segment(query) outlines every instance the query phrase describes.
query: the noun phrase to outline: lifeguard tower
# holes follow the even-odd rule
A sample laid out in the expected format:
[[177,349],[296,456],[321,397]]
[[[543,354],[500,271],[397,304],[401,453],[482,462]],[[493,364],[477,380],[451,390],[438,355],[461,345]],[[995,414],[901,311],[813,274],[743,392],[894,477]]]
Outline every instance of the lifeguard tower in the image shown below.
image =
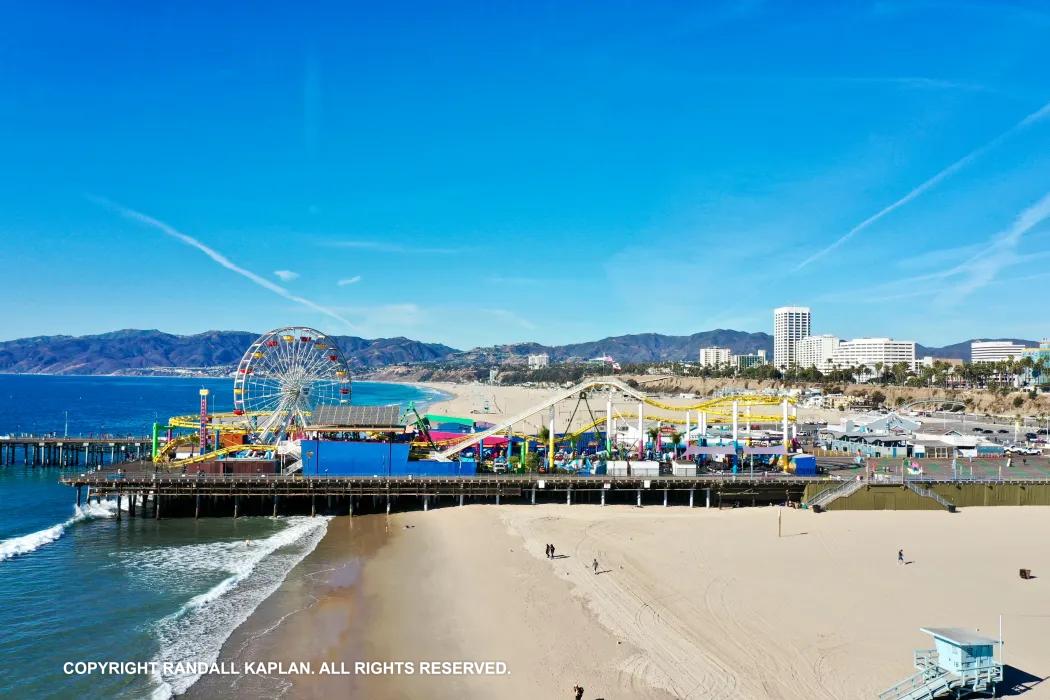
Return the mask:
[[976,694],[993,696],[995,685],[1003,679],[1003,665],[995,659],[995,648],[1001,641],[965,629],[957,628],[920,628],[920,631],[933,636],[934,649],[919,649],[914,652],[915,668],[919,671],[915,675],[880,693],[879,700],[931,700],[938,697],[960,698]]

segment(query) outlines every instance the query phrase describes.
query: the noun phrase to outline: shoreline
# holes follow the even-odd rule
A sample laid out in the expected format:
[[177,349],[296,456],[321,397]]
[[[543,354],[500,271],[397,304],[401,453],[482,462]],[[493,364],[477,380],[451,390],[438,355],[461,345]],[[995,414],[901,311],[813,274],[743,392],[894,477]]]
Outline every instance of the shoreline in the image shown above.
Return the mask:
[[[1050,570],[1050,558],[1040,536],[1050,508],[973,508],[957,514],[918,511],[814,513],[774,508],[711,510],[544,504],[536,506],[478,505],[334,519],[321,543],[226,641],[221,660],[344,662],[486,660],[506,662],[509,674],[489,676],[366,675],[348,676],[303,675],[229,681],[206,675],[187,696],[322,698],[352,690],[373,698],[569,697],[573,684],[583,685],[586,698],[775,697],[790,700],[870,696],[913,674],[911,652],[930,643],[919,626],[955,626],[992,631],[1003,614],[1011,666],[1038,679],[1050,675],[1050,659],[1042,652],[1050,595],[1045,586],[1017,578],[1018,565],[1040,574]],[[556,542],[558,559],[550,560],[542,553],[546,542]],[[1026,697],[1050,697],[1050,687],[1035,686]],[[902,546],[910,563],[900,567],[895,554]],[[981,551],[981,566],[974,566],[973,551]]]

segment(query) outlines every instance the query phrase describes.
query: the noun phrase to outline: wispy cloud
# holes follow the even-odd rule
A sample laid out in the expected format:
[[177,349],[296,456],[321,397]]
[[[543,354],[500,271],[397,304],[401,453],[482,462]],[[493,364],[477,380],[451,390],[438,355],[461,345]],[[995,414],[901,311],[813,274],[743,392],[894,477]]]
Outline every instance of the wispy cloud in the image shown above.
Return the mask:
[[338,280],[337,285],[341,287],[356,284],[362,280],[362,275],[356,275],[351,277]]
[[894,211],[907,204],[974,161],[988,151],[994,148],[1018,131],[1050,115],[1050,102],[1028,115],[1012,127],[984,145],[974,150],[940,171],[933,176],[910,191],[902,197],[859,223],[834,242],[806,258],[794,268],[795,272],[799,271],[837,249],[862,231]]
[[1050,217],[1050,192],[1037,202],[1020,213],[1015,219],[1009,228],[997,235],[986,248],[951,270],[952,274],[960,279],[953,287],[942,292],[942,297],[947,294],[952,298],[961,299],[992,282],[1002,269],[1032,257],[1019,255],[1017,251],[1019,244],[1026,233]]
[[283,287],[257,274],[238,265],[222,254],[195,238],[176,229],[167,223],[148,215],[102,197],[91,196],[89,199],[131,220],[141,223],[158,230],[166,235],[200,251],[220,266],[245,278],[262,288],[309,309],[339,321],[352,329],[355,325],[334,310],[292,293]]
[[1005,269],[1022,265],[1040,263],[1050,258],[1050,251],[1019,253],[1019,247],[1024,237],[1036,227],[1050,218],[1050,192],[1019,213],[1009,227],[997,233],[984,243],[974,247],[968,246],[953,251],[972,249],[966,258],[953,266],[896,280],[865,289],[851,289],[846,292],[828,294],[820,298],[824,301],[836,301],[877,303],[924,297],[941,306],[954,306],[975,292],[994,283],[1023,281],[1025,277],[1000,279],[999,275]]
[[273,274],[285,282],[289,282],[294,280],[300,277],[300,274],[296,272],[288,270],[276,270]]
[[325,241],[322,245],[338,248],[361,250],[384,253],[409,254],[432,254],[443,255],[467,252],[467,249],[450,247],[425,247],[370,240],[343,240],[339,241]]

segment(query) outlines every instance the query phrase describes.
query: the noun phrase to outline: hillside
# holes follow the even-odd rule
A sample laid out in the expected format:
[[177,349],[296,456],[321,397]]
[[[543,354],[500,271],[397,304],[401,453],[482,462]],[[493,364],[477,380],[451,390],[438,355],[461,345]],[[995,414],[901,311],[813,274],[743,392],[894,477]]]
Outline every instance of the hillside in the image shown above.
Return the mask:
[[[257,334],[244,331],[210,331],[194,335],[176,335],[154,330],[121,330],[97,335],[79,336],[41,336],[0,342],[0,373],[85,374],[161,374],[178,373],[223,374],[230,372]],[[490,346],[463,351],[438,343],[427,343],[402,337],[371,339],[349,336],[335,337],[354,370],[363,371],[398,365],[438,362],[459,367],[487,368],[508,361],[520,363],[527,354],[548,353],[553,362],[584,360],[607,355],[622,363],[646,363],[695,360],[701,346],[729,347],[736,355],[764,349],[771,358],[773,339],[769,333],[717,329],[681,336],[647,333],[608,337],[600,340],[555,346],[530,343]],[[968,340],[943,347],[917,346],[917,356],[969,359]],[[1019,343],[1034,346],[1034,341],[1014,340]]]
[[[0,342],[0,373],[82,374],[138,374],[169,373],[173,370],[194,370],[203,374],[223,374],[233,370],[248,346],[259,336],[255,333],[240,331],[211,331],[194,335],[174,335],[155,330],[123,330],[115,332],[85,336],[44,336]],[[392,364],[437,360],[457,351],[445,345],[415,341],[405,338],[366,339],[349,336],[335,337],[353,368],[365,369]]]
[[470,363],[497,363],[509,357],[538,353],[548,353],[552,362],[558,362],[575,359],[589,359],[607,355],[622,363],[628,362],[639,363],[681,360],[695,360],[701,347],[711,346],[728,347],[736,354],[752,353],[763,348],[771,358],[773,345],[773,336],[763,332],[754,333],[725,329],[717,329],[684,336],[678,336],[649,333],[609,337],[599,340],[565,345],[549,346],[536,343],[524,343],[477,348],[454,356],[448,359]]

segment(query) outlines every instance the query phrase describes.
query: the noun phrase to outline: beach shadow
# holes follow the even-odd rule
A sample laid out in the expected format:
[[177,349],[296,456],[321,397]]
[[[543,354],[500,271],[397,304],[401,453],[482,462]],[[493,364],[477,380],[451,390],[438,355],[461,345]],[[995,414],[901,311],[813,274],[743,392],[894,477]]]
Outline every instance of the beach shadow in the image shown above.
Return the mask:
[[905,566],[913,564],[916,562],[913,560],[909,560],[911,561],[905,561],[904,564]]
[[601,570],[594,573],[597,575],[600,575],[610,573],[614,570]]
[[571,558],[569,557],[571,556],[562,554],[560,555],[555,555],[550,558],[554,559],[558,559]]
[[786,538],[799,536],[803,536],[808,535],[808,532],[798,532],[800,533],[796,533],[786,534],[782,535],[782,538]]
[[1034,688],[1046,680],[1017,668],[1009,665],[1004,665],[1004,678],[998,687],[998,695],[1001,697],[1007,697],[1020,695]]

